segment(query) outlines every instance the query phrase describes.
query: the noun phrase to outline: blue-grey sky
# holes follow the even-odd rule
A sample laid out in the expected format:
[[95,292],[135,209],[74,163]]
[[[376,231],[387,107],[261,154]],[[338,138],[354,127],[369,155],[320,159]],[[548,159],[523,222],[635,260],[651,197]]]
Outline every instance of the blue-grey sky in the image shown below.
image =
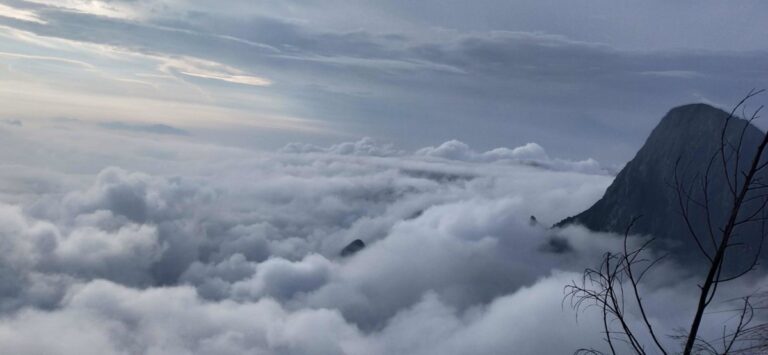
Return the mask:
[[273,0],[191,1],[173,0],[0,0],[0,119],[29,120],[61,117],[133,124],[168,125],[185,131],[197,138],[241,146],[276,147],[294,141],[326,144],[366,136],[416,148],[456,138],[480,149],[537,142],[554,155],[569,158],[592,157],[608,163],[621,163],[630,158],[665,111],[675,105],[701,101],[727,108],[752,87],[764,87],[768,79],[768,3],[760,1],[541,1]]

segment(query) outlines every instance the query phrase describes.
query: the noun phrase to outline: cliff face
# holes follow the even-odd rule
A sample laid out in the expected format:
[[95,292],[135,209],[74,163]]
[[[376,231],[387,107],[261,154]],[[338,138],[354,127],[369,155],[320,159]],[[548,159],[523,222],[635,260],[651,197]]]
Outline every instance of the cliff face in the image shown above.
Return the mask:
[[[720,136],[728,114],[721,110],[705,104],[692,104],[674,108],[667,113],[632,160],[622,169],[601,199],[586,211],[557,223],[557,227],[573,223],[581,224],[592,230],[623,233],[634,216],[641,216],[633,228],[632,233],[652,235],[657,238],[662,245],[682,255],[697,249],[681,216],[677,193],[673,186],[676,160],[680,159],[678,171],[689,187],[693,186],[692,195],[698,201],[704,201],[703,185],[698,177],[705,173],[712,157],[720,146]],[[722,163],[719,156],[711,168],[708,193],[711,207],[711,214],[716,226],[721,225],[732,207]],[[726,134],[729,141],[736,143],[744,129],[743,152],[739,160],[741,168],[747,168],[764,133],[743,119],[732,119]],[[694,229],[703,235],[707,235],[706,210],[693,206],[691,210]],[[738,233],[746,240],[754,240],[759,237],[759,225],[746,226]],[[753,204],[748,208],[757,208]]]

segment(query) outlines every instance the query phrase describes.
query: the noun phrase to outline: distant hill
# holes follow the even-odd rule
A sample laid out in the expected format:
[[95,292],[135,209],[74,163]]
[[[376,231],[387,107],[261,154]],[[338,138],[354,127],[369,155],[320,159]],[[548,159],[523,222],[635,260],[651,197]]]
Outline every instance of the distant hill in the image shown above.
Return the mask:
[[[683,259],[697,255],[697,248],[681,216],[677,194],[673,186],[676,159],[680,158],[679,172],[693,189],[692,194],[697,201],[703,201],[704,191],[698,174],[704,174],[713,155],[720,146],[720,138],[728,113],[706,104],[691,104],[674,108],[665,115],[636,155],[620,172],[600,200],[587,210],[575,216],[567,218],[556,225],[560,227],[574,223],[583,225],[592,230],[623,233],[634,216],[642,216],[632,229],[632,233],[651,235],[658,238],[657,246],[667,248]],[[712,219],[720,226],[731,208],[731,200],[721,161],[717,160],[711,169],[708,193],[710,201]],[[730,141],[737,142],[743,129],[744,154],[739,158],[742,168],[749,165],[764,133],[743,119],[731,119],[726,135]],[[758,224],[739,229],[739,239],[756,250],[754,241],[759,237],[760,230]],[[692,223],[697,233],[708,236],[705,210],[694,206]],[[753,203],[748,209],[757,207]]]

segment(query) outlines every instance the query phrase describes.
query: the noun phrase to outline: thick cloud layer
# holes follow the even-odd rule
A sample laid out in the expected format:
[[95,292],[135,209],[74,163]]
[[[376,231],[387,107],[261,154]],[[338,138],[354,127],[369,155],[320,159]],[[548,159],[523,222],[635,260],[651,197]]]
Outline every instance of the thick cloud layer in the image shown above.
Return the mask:
[[[592,204],[613,178],[594,161],[574,162],[549,157],[537,143],[479,153],[457,140],[411,153],[368,139],[326,147],[292,144],[277,153],[247,151],[195,143],[191,137],[171,136],[161,142],[130,132],[65,120],[50,124],[0,127],[4,151],[19,153],[35,147],[27,159],[7,159],[1,174],[3,202],[0,206],[0,347],[11,353],[80,354],[366,354],[567,353],[582,347],[602,347],[599,317],[592,311],[577,316],[563,301],[563,286],[580,277],[579,272],[598,261],[602,253],[620,247],[617,236],[593,233],[578,227],[552,231],[547,226]],[[666,334],[688,323],[696,279],[667,263],[648,283],[649,310]],[[736,297],[764,280],[749,279],[728,289],[726,297]],[[354,239],[362,239],[368,247],[348,258],[338,252]],[[551,248],[553,237],[568,247]],[[718,335],[720,326],[704,332]]]

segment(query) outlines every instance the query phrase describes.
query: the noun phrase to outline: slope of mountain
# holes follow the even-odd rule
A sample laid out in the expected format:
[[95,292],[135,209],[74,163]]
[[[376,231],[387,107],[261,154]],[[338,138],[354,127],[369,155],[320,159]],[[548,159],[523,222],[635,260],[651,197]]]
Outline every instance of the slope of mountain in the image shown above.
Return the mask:
[[[563,226],[574,223],[581,224],[592,230],[623,233],[633,217],[641,216],[632,229],[633,234],[653,235],[665,247],[683,256],[691,255],[697,248],[680,213],[678,195],[674,187],[676,162],[679,158],[678,174],[688,187],[693,187],[691,194],[696,201],[703,201],[705,195],[701,178],[720,145],[722,132],[728,113],[705,104],[691,104],[674,108],[667,113],[632,160],[621,170],[602,198],[586,211],[562,221],[555,226]],[[707,193],[711,207],[710,212],[715,226],[721,225],[731,208],[732,200],[729,193],[722,162],[718,159],[711,167]],[[730,121],[726,135],[728,141],[737,143],[743,130],[743,152],[739,160],[740,167],[748,167],[762,138],[763,133],[745,120],[736,118]],[[708,236],[707,212],[692,203],[692,225],[696,232]],[[751,243],[760,235],[759,224],[743,226],[738,235],[746,245]],[[753,209],[757,207],[752,204],[747,209]],[[754,242],[751,250],[756,250]]]

